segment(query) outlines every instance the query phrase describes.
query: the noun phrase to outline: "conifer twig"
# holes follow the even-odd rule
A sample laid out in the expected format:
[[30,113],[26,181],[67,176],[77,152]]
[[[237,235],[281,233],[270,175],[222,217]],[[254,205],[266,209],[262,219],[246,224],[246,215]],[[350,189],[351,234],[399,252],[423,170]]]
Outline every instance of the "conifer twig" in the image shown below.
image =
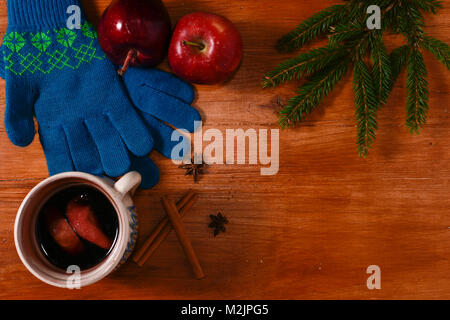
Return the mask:
[[419,133],[419,131],[426,122],[428,109],[428,89],[427,91],[428,84],[426,77],[427,73],[422,54],[420,52],[416,47],[412,51],[408,60],[407,67],[407,104],[406,109],[407,113],[406,126],[412,132]]
[[421,44],[423,48],[424,48],[433,54],[436,58],[437,59],[443,63],[446,68],[450,70],[450,47],[445,43],[437,39],[427,36],[425,36]]
[[272,71],[266,74],[263,79],[263,88],[271,87],[275,87],[287,81],[300,78],[306,76],[308,76],[323,68],[333,61],[337,60],[346,54],[346,50],[340,47],[325,46],[321,48],[313,49],[308,52],[300,54],[300,55],[281,64]]
[[355,97],[355,102],[356,110],[355,114],[357,122],[357,136],[358,152],[360,156],[366,157],[369,149],[375,139],[375,131],[377,127],[376,111],[378,106],[376,95],[376,91],[374,87],[374,83],[369,70],[364,62],[360,59],[354,62],[354,78],[353,82]]
[[280,111],[280,119],[279,123],[282,128],[290,127],[294,127],[299,123],[313,110],[344,76],[348,68],[350,60],[349,60],[348,56],[336,64],[332,63],[326,68],[317,73],[306,83],[297,90],[298,95],[290,100],[287,106]]
[[[292,51],[300,48],[308,42],[324,35],[328,36],[328,45],[302,53],[280,64],[272,71],[265,74],[262,83],[262,87],[275,87],[291,80],[307,79],[305,83],[298,88],[297,93],[281,111],[279,125],[283,128],[297,126],[335,87],[353,63],[353,88],[355,96],[355,111],[357,126],[357,142],[359,155],[365,157],[374,141],[377,127],[377,110],[381,104],[385,104],[401,72],[406,67],[407,94],[406,109],[406,126],[412,132],[418,132],[426,123],[428,108],[428,92],[427,71],[421,50],[426,49],[450,71],[450,47],[445,43],[429,36],[425,32],[424,12],[435,14],[443,6],[440,0],[346,0],[346,4],[329,7],[315,14],[278,41],[277,48],[282,51]],[[367,17],[367,8],[372,4],[381,7],[381,30],[369,30],[366,25]],[[406,44],[400,46],[389,53],[383,41],[383,35],[387,32],[405,36]]]
[[393,86],[392,81],[392,74],[391,63],[388,52],[384,44],[380,35],[373,43],[373,46],[371,51],[371,55],[373,63],[372,70],[372,74],[374,83],[374,87],[379,103],[386,103],[388,97],[390,93]]
[[315,39],[320,35],[328,31],[331,26],[344,17],[346,6],[344,5],[334,5],[314,15],[299,25],[291,32],[287,34],[278,41],[277,48],[280,51],[292,51],[300,48],[308,42]]

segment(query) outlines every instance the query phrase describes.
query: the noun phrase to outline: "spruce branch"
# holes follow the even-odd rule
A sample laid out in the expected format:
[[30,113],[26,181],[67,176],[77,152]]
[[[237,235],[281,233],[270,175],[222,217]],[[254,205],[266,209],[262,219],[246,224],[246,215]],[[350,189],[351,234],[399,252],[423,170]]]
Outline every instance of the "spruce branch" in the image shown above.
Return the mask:
[[[262,82],[263,87],[275,87],[290,80],[308,79],[298,90],[296,95],[280,113],[280,127],[295,126],[320,103],[325,96],[329,94],[346,73],[352,63],[357,129],[357,143],[360,156],[366,156],[375,139],[375,132],[377,128],[377,109],[386,102],[402,70],[406,67],[407,77],[406,126],[412,132],[419,132],[426,122],[428,109],[428,91],[427,72],[422,53],[426,49],[450,71],[450,50],[449,45],[426,34],[424,30],[425,24],[424,13],[436,14],[442,6],[442,2],[438,0],[345,0],[346,4],[333,6],[319,12],[299,25],[290,33],[280,39],[277,46],[281,51],[292,51],[301,47],[306,43],[322,35],[328,36],[328,46],[311,50],[281,64],[274,70],[266,74]],[[382,30],[369,30],[366,25],[368,16],[366,11],[369,5],[378,5],[381,9]],[[389,53],[383,41],[383,35],[387,32],[405,36],[406,43]]]
[[445,43],[437,39],[427,36],[426,35],[421,43],[422,47],[430,52],[440,61],[444,64],[446,68],[450,70],[450,46],[449,46]]
[[399,47],[392,51],[389,57],[390,57],[391,66],[392,70],[392,86],[396,81],[400,73],[401,73],[405,66],[408,59],[409,54],[411,50],[410,46],[406,45],[404,45]]
[[423,15],[420,10],[416,7],[412,5],[405,4],[405,8],[401,12],[398,18],[399,22],[399,28],[400,32],[404,34],[411,45],[415,45],[417,46],[419,42],[423,39],[424,33],[423,26],[424,28],[424,19]]
[[394,33],[399,33],[401,32],[400,27],[399,18],[403,11],[402,8],[403,0],[393,0],[395,1],[390,1],[391,5],[387,8],[383,15],[382,22],[382,30],[385,31],[391,30]]
[[343,42],[349,40],[357,38],[361,38],[366,32],[367,34],[367,29],[365,29],[360,25],[351,23],[350,25],[346,24],[340,24],[335,27],[331,29],[331,33],[329,37],[329,46],[337,46]]
[[331,63],[330,65],[314,74],[309,80],[298,89],[296,97],[290,99],[289,104],[280,111],[280,118],[279,123],[281,128],[294,127],[300,123],[329,93],[347,72],[350,61],[349,57],[347,56],[337,63]]
[[356,110],[355,115],[357,122],[357,136],[358,152],[361,157],[366,157],[369,149],[375,139],[375,131],[377,127],[376,111],[378,106],[378,103],[372,77],[367,65],[361,60],[356,60],[354,63],[354,73],[353,84]]
[[293,31],[280,38],[277,44],[277,49],[282,52],[290,52],[303,46],[310,41],[311,41],[328,31],[331,26],[345,17],[346,9],[346,5],[334,5],[317,13],[297,26]]
[[360,59],[365,56],[370,47],[372,47],[372,43],[373,39],[372,32],[366,32],[360,35],[360,37],[353,39],[349,39],[346,43],[346,47],[348,47],[352,53],[353,58],[356,59]]
[[410,0],[408,1],[417,8],[426,12],[436,14],[438,10],[442,8],[442,1],[436,0]]
[[372,70],[372,74],[374,82],[374,86],[379,103],[386,103],[388,97],[390,93],[393,86],[391,63],[388,52],[382,40],[381,36],[380,34],[372,44],[371,56],[373,64]]
[[406,108],[407,116],[406,125],[411,133],[418,133],[425,123],[427,118],[428,106],[428,83],[426,79],[427,73],[422,54],[418,49],[413,49],[410,55],[407,64],[407,103]]
[[275,87],[286,82],[287,80],[298,79],[305,76],[308,76],[323,68],[332,62],[341,58],[346,54],[346,50],[340,47],[325,46],[320,48],[309,50],[311,51],[302,54],[281,64],[272,71],[268,73],[264,76],[262,84],[264,88],[271,87]]

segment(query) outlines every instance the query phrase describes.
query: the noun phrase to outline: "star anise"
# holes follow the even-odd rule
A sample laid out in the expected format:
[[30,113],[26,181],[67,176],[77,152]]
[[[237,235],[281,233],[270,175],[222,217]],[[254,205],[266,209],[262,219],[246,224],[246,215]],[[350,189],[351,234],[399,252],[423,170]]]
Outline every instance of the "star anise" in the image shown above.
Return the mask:
[[192,175],[195,183],[198,183],[199,177],[199,175],[206,174],[204,170],[208,167],[207,166],[204,162],[202,158],[202,163],[195,163],[194,160],[196,157],[194,156],[190,164],[185,164],[178,167],[181,169],[187,170],[186,171],[185,175]]
[[215,237],[221,232],[225,233],[226,231],[225,224],[228,224],[228,219],[219,212],[217,215],[210,215],[211,222],[208,227],[214,229],[214,237]]

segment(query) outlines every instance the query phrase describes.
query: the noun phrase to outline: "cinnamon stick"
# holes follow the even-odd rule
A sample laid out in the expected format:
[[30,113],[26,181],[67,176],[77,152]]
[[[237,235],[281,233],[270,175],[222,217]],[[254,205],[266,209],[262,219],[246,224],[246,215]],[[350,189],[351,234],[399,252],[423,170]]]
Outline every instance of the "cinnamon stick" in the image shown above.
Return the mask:
[[[147,261],[159,247],[162,243],[167,237],[173,229],[168,217],[165,217],[160,224],[164,224],[164,226],[159,232],[152,240],[153,240],[151,244],[145,252],[139,259],[138,261],[134,260],[139,266],[143,266]],[[195,194],[194,195],[179,212],[182,219],[185,215],[191,208],[195,203],[199,195]]]
[[174,202],[169,200],[165,195],[161,200],[164,208],[169,218],[184,251],[188,260],[190,263],[193,270],[194,274],[197,279],[203,279],[205,276],[198,259],[193,248],[189,237],[183,224],[179,213]]
[[[149,248],[161,232],[163,230],[169,226],[170,227],[170,222],[168,217],[165,217],[157,226],[152,232],[148,238],[142,246],[133,256],[133,260],[140,266],[144,264],[150,255],[146,255],[146,253]],[[192,190],[189,190],[187,194],[177,203],[177,209],[186,212],[183,208],[184,207],[191,202],[195,194]],[[153,248],[153,253],[157,248],[159,245],[155,248]],[[191,204],[189,208],[193,205]],[[169,232],[170,234],[170,228]]]

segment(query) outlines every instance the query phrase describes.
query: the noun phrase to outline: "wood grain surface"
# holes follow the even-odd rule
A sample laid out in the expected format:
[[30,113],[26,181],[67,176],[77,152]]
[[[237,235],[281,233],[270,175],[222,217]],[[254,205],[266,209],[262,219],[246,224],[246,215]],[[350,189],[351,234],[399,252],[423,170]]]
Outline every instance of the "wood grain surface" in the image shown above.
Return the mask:
[[[47,176],[46,163],[37,138],[30,147],[23,149],[14,146],[8,141],[2,120],[0,130],[0,299],[82,299],[337,299],[450,298],[449,256],[450,252],[450,132],[449,93],[450,75],[430,54],[425,54],[429,74],[430,110],[428,122],[420,135],[410,135],[405,128],[405,83],[403,74],[387,104],[380,112],[376,144],[367,159],[359,159],[356,152],[352,82],[350,74],[299,129],[280,132],[280,172],[274,176],[261,176],[257,165],[214,165],[197,185],[169,160],[156,153],[151,155],[161,170],[161,182],[151,190],[138,192],[135,198],[141,224],[138,246],[163,216],[160,197],[165,194],[178,199],[191,187],[200,194],[199,202],[183,220],[206,275],[204,280],[194,280],[190,267],[173,232],[143,269],[130,261],[101,282],[80,290],[57,289],[46,285],[33,277],[20,262],[14,247],[13,227],[16,211],[28,191]],[[274,48],[275,40],[313,13],[339,1],[319,0],[165,0],[173,21],[192,11],[207,11],[225,15],[235,23],[243,35],[245,51],[242,66],[233,80],[224,86],[197,86],[197,98],[194,104],[204,116],[206,128],[230,129],[241,128],[276,128],[277,95],[285,102],[296,88],[293,83],[279,89],[262,90],[260,84],[262,74],[289,56],[278,54]],[[439,16],[426,16],[427,32],[450,44],[450,2],[446,0]],[[227,232],[214,238],[208,226],[209,215],[221,211],[230,221]],[[368,290],[366,269],[370,264],[381,267],[381,290]],[[95,23],[110,0],[86,1],[89,18]],[[7,26],[6,1],[0,0],[0,37],[5,33]],[[5,104],[4,81],[0,80],[0,104],[2,118]],[[399,39],[388,39],[391,47]]]

